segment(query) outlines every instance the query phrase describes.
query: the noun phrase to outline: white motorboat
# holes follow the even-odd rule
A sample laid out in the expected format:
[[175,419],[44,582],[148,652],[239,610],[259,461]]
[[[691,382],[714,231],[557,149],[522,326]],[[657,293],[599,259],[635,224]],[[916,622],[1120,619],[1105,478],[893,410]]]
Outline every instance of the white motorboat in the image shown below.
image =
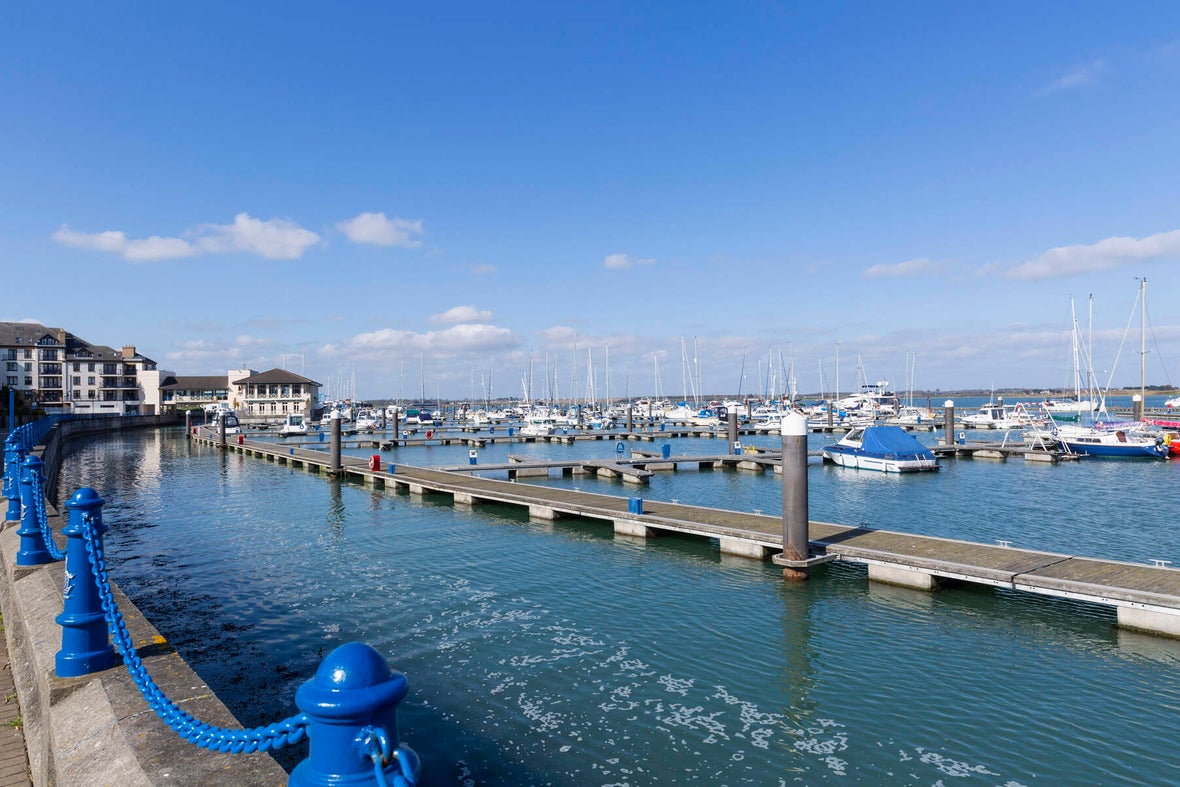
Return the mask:
[[939,470],[937,458],[932,451],[899,426],[870,426],[861,428],[854,428],[837,443],[823,448],[823,459],[845,467],[893,473]]
[[309,427],[305,416],[301,413],[285,415],[283,423],[280,426],[278,432],[280,437],[298,436],[307,435],[309,432]]

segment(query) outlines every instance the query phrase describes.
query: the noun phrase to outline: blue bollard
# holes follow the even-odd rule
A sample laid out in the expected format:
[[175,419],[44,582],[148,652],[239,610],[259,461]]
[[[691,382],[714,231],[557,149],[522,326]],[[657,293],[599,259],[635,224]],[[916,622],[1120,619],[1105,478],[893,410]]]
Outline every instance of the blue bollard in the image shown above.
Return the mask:
[[21,499],[23,510],[20,527],[17,532],[20,537],[20,548],[16,557],[16,566],[29,566],[55,562],[47,550],[36,513],[34,485],[40,490],[39,478],[43,467],[43,461],[35,455],[29,455],[22,464],[21,485]]
[[323,442],[325,441],[325,435],[323,431],[318,432],[318,441],[322,443]]
[[507,432],[507,437],[512,438],[514,434],[514,427],[508,427]]
[[628,498],[628,512],[632,514],[641,515],[643,514],[643,498]]
[[389,463],[387,472],[392,475],[393,474],[395,474],[396,470],[396,466],[393,462]]
[[661,450],[662,458],[666,459],[670,458],[670,444],[662,444]]
[[659,426],[659,431],[661,432],[665,431],[665,426],[667,425],[663,422],[661,422]]
[[469,450],[469,465],[476,465],[477,463],[478,453],[477,449],[473,448]]
[[[289,777],[288,787],[362,787],[416,782],[420,767],[418,755],[407,746],[398,744],[396,706],[407,693],[407,681],[401,673],[391,670],[384,658],[370,646],[356,641],[338,647],[324,658],[312,679],[304,683],[296,692],[295,704],[309,719],[308,736],[310,743],[308,758],[298,764]],[[379,780],[370,752],[369,731],[384,731],[384,740],[379,747],[386,756],[381,772],[385,779]]]
[[115,651],[109,639],[107,626],[85,542],[85,519],[90,516],[95,539],[100,538],[107,529],[101,519],[102,498],[92,488],[81,488],[65,505],[69,512],[69,522],[62,532],[68,539],[66,550],[63,612],[56,617],[56,622],[62,626],[62,646],[56,655],[56,674],[60,677],[76,677],[111,668],[115,662]]
[[6,515],[6,520],[19,521],[21,517],[21,498],[20,487],[21,469],[26,453],[16,435],[10,434],[5,442],[5,464],[3,480],[3,493],[8,503]]
[[290,456],[294,456],[295,452],[295,449],[293,448],[289,448],[289,454]]

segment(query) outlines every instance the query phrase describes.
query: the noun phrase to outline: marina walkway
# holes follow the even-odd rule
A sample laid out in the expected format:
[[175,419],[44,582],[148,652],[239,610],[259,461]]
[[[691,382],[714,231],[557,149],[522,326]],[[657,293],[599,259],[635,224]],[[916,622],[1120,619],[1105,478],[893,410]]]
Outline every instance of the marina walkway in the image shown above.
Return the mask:
[[[957,580],[1117,607],[1119,625],[1180,637],[1180,570],[1158,565],[1147,565],[941,538],[814,521],[809,525],[811,555],[868,565],[870,579],[929,590],[945,580]],[[525,508],[531,518],[551,520],[572,516],[609,522],[616,534],[647,538],[665,531],[718,539],[721,552],[764,560],[783,550],[782,517],[488,479],[456,472],[397,464],[393,473],[370,470],[363,458],[342,457],[342,471],[367,483],[417,495],[446,494],[458,505],[503,504]],[[295,449],[268,443],[248,441],[227,446],[230,450],[321,473],[329,469],[330,456],[326,452]],[[197,437],[200,442],[216,446],[215,441]]]
[[10,659],[7,646],[7,637],[0,637],[0,694],[4,700],[0,704],[0,787],[28,787],[31,783],[30,769],[23,731],[23,720],[20,707],[18,703]]

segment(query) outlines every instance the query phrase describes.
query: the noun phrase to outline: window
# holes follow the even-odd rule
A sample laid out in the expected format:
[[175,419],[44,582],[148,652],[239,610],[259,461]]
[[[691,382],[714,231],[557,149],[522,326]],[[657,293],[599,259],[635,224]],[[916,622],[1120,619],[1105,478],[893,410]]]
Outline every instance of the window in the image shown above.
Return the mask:
[[76,372],[81,370],[80,369],[81,364],[78,362],[73,362],[72,366],[72,370]]
[[62,373],[62,366],[58,363],[42,363],[40,370],[41,374],[58,375]]
[[[87,384],[91,386],[95,386],[95,379],[97,379],[93,376],[88,376],[87,379]],[[90,365],[93,366],[93,364]]]
[[39,356],[41,360],[58,360],[58,350],[54,349],[41,349],[39,352]]
[[91,362],[92,363],[88,363],[88,371],[93,372],[95,371],[95,363]]
[[14,375],[9,375],[6,379],[6,384],[9,386],[17,386],[19,377]]
[[91,389],[87,391],[87,398],[90,400],[95,400],[97,397],[97,393],[95,389]]
[[23,358],[27,359],[31,359],[33,357],[32,354],[32,350],[30,349],[25,349],[23,352]]
[[72,386],[81,386],[81,376],[72,376]]
[[24,371],[29,372],[33,371],[32,370],[32,363],[28,362],[27,361],[24,365]]
[[103,363],[103,368],[102,373],[105,375],[114,375],[118,374],[118,369],[117,371],[118,364],[112,363]]
[[12,361],[6,363],[6,371],[19,371],[19,364],[16,362],[10,362]]
[[16,360],[17,356],[17,351],[14,349],[8,349],[6,356],[8,360]]
[[32,376],[25,376],[24,380],[24,384],[25,386],[29,386],[31,387],[33,383],[33,379]]

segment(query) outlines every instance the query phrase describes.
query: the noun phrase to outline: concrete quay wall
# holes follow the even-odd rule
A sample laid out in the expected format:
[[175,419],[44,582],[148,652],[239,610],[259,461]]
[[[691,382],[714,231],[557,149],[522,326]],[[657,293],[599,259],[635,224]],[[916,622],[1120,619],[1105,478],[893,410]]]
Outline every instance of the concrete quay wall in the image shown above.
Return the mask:
[[[18,522],[6,521],[0,531],[0,608],[21,711],[32,784],[61,786],[191,784],[276,785],[286,784],[288,775],[268,753],[231,754],[209,751],[184,741],[152,711],[118,657],[114,668],[77,678],[59,678],[55,671],[56,652],[61,649],[61,628],[54,619],[63,609],[64,562],[28,567],[15,566],[19,547]],[[225,706],[116,586],[115,597],[145,667],[163,692],[189,714],[219,727],[242,727]],[[161,426],[166,417],[96,419],[58,424],[39,453],[46,464],[47,487],[55,479],[65,441],[84,435],[123,429]],[[59,534],[63,521],[47,501],[51,529]]]

